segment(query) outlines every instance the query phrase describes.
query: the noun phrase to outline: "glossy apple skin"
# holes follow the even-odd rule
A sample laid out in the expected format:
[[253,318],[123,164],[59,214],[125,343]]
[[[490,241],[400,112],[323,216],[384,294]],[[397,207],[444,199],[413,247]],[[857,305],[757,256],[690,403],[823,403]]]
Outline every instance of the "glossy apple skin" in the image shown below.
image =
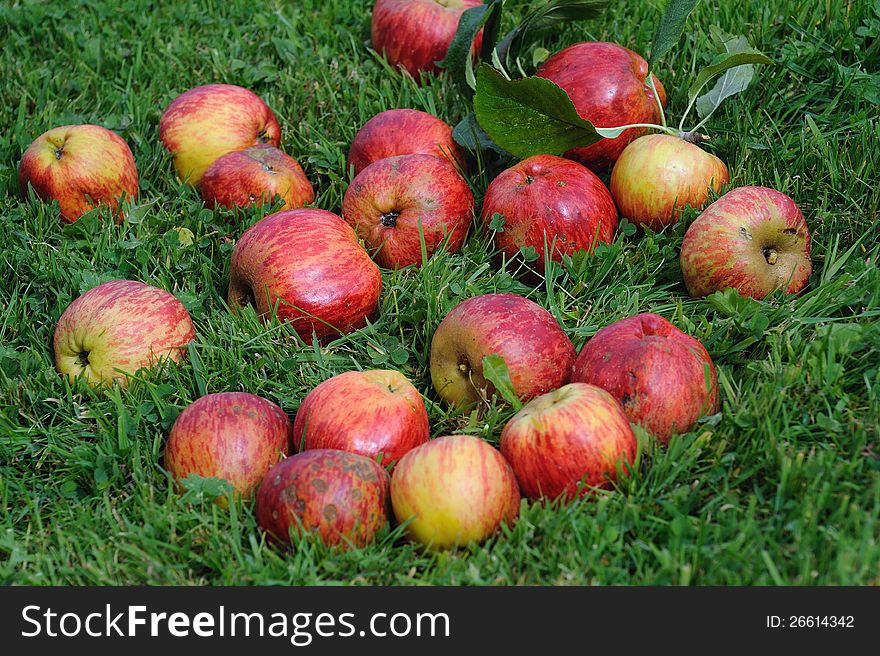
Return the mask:
[[54,128],[41,135],[25,151],[19,167],[19,182],[22,195],[26,197],[29,184],[40,199],[47,201],[55,200],[59,201],[61,220],[71,224],[96,206],[108,206],[119,221],[123,218],[118,209],[120,199],[135,200],[138,193],[138,174],[133,155],[127,143],[113,131],[96,125],[73,125]]
[[365,325],[368,317],[376,311],[382,283],[379,269],[360,245],[354,230],[335,214],[319,209],[303,208],[278,212],[262,219],[245,231],[233,249],[228,297],[229,306],[233,310],[252,303],[260,315],[269,316],[276,306],[278,319],[290,321],[303,340],[310,341],[313,334],[322,339],[353,331]]
[[[535,74],[550,80],[565,90],[573,102],[580,116],[590,121],[597,127],[609,128],[632,124],[648,123],[657,124],[660,120],[660,112],[652,91],[646,83],[648,64],[640,55],[618,44],[603,42],[582,42],[563,49],[546,60]],[[611,167],[629,143],[644,133],[643,128],[630,128],[615,139],[604,139],[592,145],[568,151],[565,156],[580,162],[595,172],[602,172]],[[665,89],[654,75],[655,85],[662,103],[666,104]]]
[[637,442],[627,418],[619,404],[609,393],[597,387],[580,383],[572,383],[535,399],[526,405],[506,424],[501,436],[501,452],[513,469],[523,494],[530,499],[571,500],[587,494],[591,487],[610,487],[616,479],[618,464],[635,462]]
[[[289,453],[291,440],[291,422],[282,409],[272,402],[253,394],[238,392],[209,394],[198,399],[184,409],[173,424],[165,449],[164,467],[179,484],[192,474],[203,477],[224,479],[232,485],[235,493],[244,498],[251,498],[268,470]],[[226,498],[222,497],[218,500],[225,506]]]
[[647,226],[656,232],[678,220],[685,205],[702,209],[708,201],[712,190],[719,194],[723,185],[729,183],[729,172],[723,161],[693,144],[671,135],[655,134],[640,137],[629,144],[614,165],[610,185],[612,195],[622,215],[633,223]]
[[222,206],[228,208],[255,205],[271,204],[277,194],[285,201],[282,209],[295,209],[314,202],[314,191],[302,168],[297,161],[273,146],[259,145],[239,151],[234,151],[220,157],[212,163],[205,172],[199,186],[202,197],[208,207]]
[[502,524],[512,525],[519,515],[520,495],[513,471],[498,451],[488,443],[476,437],[464,435],[442,436],[410,451],[400,461],[394,471],[391,482],[391,500],[396,519],[401,523],[411,520],[406,526],[407,535],[414,541],[430,549],[441,550],[483,541],[496,532]]
[[576,354],[575,348],[553,316],[548,311],[526,298],[513,294],[504,293],[484,295],[467,299],[451,310],[437,328],[431,343],[430,367],[432,382],[438,394],[449,406],[468,408],[494,393],[494,387],[483,375],[483,356],[497,354],[504,358],[514,390],[521,400],[526,401],[568,383]]
[[[457,29],[461,15],[465,10],[483,4],[478,0],[377,0],[373,8],[371,28],[372,46],[375,51],[385,56],[390,64],[405,69],[418,81],[421,72],[435,73],[439,70],[434,62],[443,60]],[[474,40],[474,51],[480,50],[482,39],[482,31]]]
[[428,258],[445,243],[447,252],[457,252],[465,241],[474,211],[474,198],[469,186],[447,159],[425,154],[414,154],[388,158],[372,163],[353,179],[343,199],[343,216],[373,253],[378,265],[390,269],[422,264],[421,240],[419,229],[421,223]]
[[127,378],[141,368],[157,365],[163,358],[178,362],[183,357],[187,344],[195,339],[195,330],[189,314],[181,302],[167,291],[139,282],[127,280],[114,280],[102,284],[88,291],[73,301],[61,315],[54,334],[55,363],[58,371],[72,380],[83,374],[90,385],[99,385],[116,381],[124,384]]
[[313,389],[303,400],[296,415],[293,432],[296,446],[302,445],[303,450],[331,448],[356,453],[380,462],[384,466],[398,461],[406,452],[428,441],[430,436],[428,418],[424,403],[418,391],[402,373],[391,370],[348,371],[326,380]]
[[373,541],[377,532],[387,525],[389,514],[389,475],[381,466],[366,457],[343,451],[328,449],[317,449],[304,452],[284,459],[268,472],[261,483],[256,500],[256,514],[258,525],[278,542],[290,542],[291,531],[295,534],[302,532],[317,535],[326,546],[363,547]]
[[195,186],[199,184],[204,173],[215,160],[229,152],[261,144],[266,144],[278,147],[280,143],[280,127],[273,112],[260,97],[249,90],[234,85],[220,84],[211,84],[190,89],[173,100],[160,118],[160,137],[165,147],[174,157],[174,164],[179,178]]
[[734,288],[742,295],[760,299],[781,288],[791,295],[805,288],[811,273],[810,249],[811,239],[807,225],[799,208],[791,198],[773,189],[762,187],[740,187],[729,192],[709,206],[688,228],[681,247],[680,262],[686,286],[691,296],[700,297],[729,288]]
[[465,151],[453,140],[452,127],[437,117],[422,111],[411,109],[391,109],[378,114],[365,123],[352,142],[349,152],[349,167],[353,168],[355,176],[373,162],[390,157],[413,154],[427,154],[447,158],[454,164],[463,167],[466,161]]
[[488,229],[493,215],[500,212],[505,218],[503,231],[494,233],[495,247],[509,260],[518,258],[521,247],[533,247],[538,255],[536,266],[541,270],[545,268],[544,245],[553,246],[552,259],[558,261],[565,255],[581,250],[591,251],[598,242],[612,242],[618,223],[617,211],[610,192],[596,175],[577,162],[552,155],[537,155],[528,158],[501,173],[489,185],[483,202],[482,219],[484,229]]
[[700,417],[716,412],[718,407],[718,390],[716,370],[709,354],[701,343],[656,314],[644,313],[617,321],[599,330],[583,347],[573,369],[572,382],[586,383],[605,389],[620,403],[630,421],[643,427],[663,444],[668,444],[672,434],[688,432]]

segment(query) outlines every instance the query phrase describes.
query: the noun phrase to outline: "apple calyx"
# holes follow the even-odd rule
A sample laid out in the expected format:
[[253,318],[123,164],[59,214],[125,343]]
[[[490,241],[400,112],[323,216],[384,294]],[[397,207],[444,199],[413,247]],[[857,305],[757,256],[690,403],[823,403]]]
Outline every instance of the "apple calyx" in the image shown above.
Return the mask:
[[773,265],[777,264],[778,258],[778,252],[775,248],[771,247],[765,247],[761,250],[768,264]]
[[76,355],[79,362],[84,369],[89,367],[90,363],[89,357],[90,353],[89,351],[82,351]]
[[380,215],[380,222],[382,226],[391,228],[396,227],[400,212],[395,210],[390,211]]

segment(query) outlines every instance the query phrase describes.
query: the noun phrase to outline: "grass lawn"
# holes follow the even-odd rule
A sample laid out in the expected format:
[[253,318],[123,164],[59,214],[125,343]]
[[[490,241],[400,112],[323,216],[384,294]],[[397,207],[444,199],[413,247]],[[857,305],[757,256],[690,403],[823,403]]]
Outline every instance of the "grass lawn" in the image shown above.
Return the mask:
[[[880,584],[880,223],[880,44],[880,2],[845,0],[704,1],[691,18],[686,35],[656,70],[670,95],[670,116],[681,115],[693,70],[709,58],[708,28],[713,24],[747,38],[777,63],[760,69],[751,89],[729,101],[710,122],[711,149],[729,164],[732,186],[767,185],[789,194],[801,205],[813,234],[814,275],[804,293],[760,302],[723,298],[692,300],[681,282],[678,258],[684,223],[655,236],[624,235],[533,290],[494,268],[486,240],[473,237],[459,255],[437,255],[422,270],[385,271],[380,313],[371,327],[323,346],[302,343],[283,323],[261,321],[252,311],[233,317],[224,303],[232,245],[242,231],[271,210],[207,211],[195,191],[178,183],[158,137],[158,117],[176,94],[201,83],[228,82],[251,88],[271,105],[283,127],[282,147],[301,162],[317,190],[316,206],[338,212],[346,185],[346,148],[363,122],[383,109],[414,106],[455,123],[468,109],[449,80],[434,77],[421,87],[390,70],[368,49],[371,4],[365,0],[300,0],[161,2],[94,0],[90,2],[4,2],[0,7],[0,308],[0,583],[53,584]],[[605,324],[641,311],[656,311],[704,342],[718,365],[723,409],[662,450],[644,441],[636,473],[613,491],[561,509],[526,503],[516,527],[471,550],[426,556],[391,532],[367,549],[338,554],[306,540],[287,552],[266,545],[247,502],[223,510],[195,493],[175,494],[161,466],[166,432],[182,408],[207,391],[245,390],[268,397],[293,415],[306,392],[330,375],[357,368],[398,367],[423,391],[435,436],[464,431],[495,443],[512,411],[501,402],[467,416],[446,411],[431,388],[427,358],[431,335],[446,312],[464,298],[496,290],[525,294],[553,312],[578,347]],[[66,382],[54,371],[51,340],[58,317],[75,296],[114,277],[136,279],[173,291],[191,311],[199,337],[188,361],[104,392]],[[59,224],[57,207],[18,197],[17,165],[26,146],[47,128],[84,121],[116,129],[133,148],[141,177],[141,197],[120,227],[92,215],[68,227]],[[600,18],[555,32],[543,45],[552,51],[579,40],[613,40],[645,53],[663,4],[658,0],[618,2]],[[495,165],[470,176],[478,201],[498,169]]]

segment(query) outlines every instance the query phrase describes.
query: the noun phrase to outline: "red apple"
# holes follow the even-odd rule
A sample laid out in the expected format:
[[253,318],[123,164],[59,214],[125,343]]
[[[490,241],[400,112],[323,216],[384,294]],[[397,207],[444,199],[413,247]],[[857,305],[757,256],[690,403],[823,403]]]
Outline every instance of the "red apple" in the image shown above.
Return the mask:
[[199,185],[201,194],[207,206],[212,208],[218,205],[228,208],[235,206],[244,207],[272,202],[277,194],[284,202],[282,209],[294,209],[311,203],[314,199],[314,191],[298,162],[273,146],[259,145],[239,151],[234,151],[220,157],[211,164],[205,172]]
[[408,452],[400,461],[394,471],[391,482],[391,498],[395,516],[399,523],[407,522],[406,532],[413,541],[433,549],[445,549],[483,541],[497,531],[502,524],[513,525],[519,513],[520,496],[515,477],[510,467],[496,449],[479,438],[465,435],[455,435],[437,438]]
[[501,452],[511,465],[524,495],[531,499],[572,499],[586,494],[591,487],[609,487],[616,479],[618,466],[635,461],[637,441],[620,404],[607,392],[597,387],[580,383],[572,383],[535,399],[522,408],[504,427],[501,437]]
[[264,218],[246,230],[235,246],[232,256],[228,300],[231,310],[253,303],[260,315],[266,316],[276,309],[279,319],[290,321],[303,340],[310,340],[313,333],[320,339],[351,332],[365,325],[368,317],[376,311],[382,283],[380,271],[360,245],[354,230],[335,214],[323,210],[303,208],[279,212]]
[[365,123],[352,142],[349,152],[349,165],[356,175],[370,164],[389,157],[412,154],[428,154],[449,159],[453,164],[464,165],[466,159],[464,151],[453,139],[451,126],[440,119],[428,113],[412,109],[391,109],[378,114]]
[[729,180],[728,169],[722,160],[693,144],[672,135],[654,134],[638,138],[627,146],[615,164],[612,172],[610,188],[621,214],[633,223],[646,225],[656,232],[677,221],[684,206],[703,208],[709,199],[711,189],[718,193]]
[[629,420],[640,425],[666,445],[673,434],[687,432],[704,414],[716,412],[718,404],[717,376],[711,357],[701,343],[656,314],[645,313],[617,321],[599,330],[583,347],[573,368],[572,381],[594,385],[606,390],[620,402]]
[[681,247],[680,261],[686,287],[692,296],[702,297],[717,291],[733,287],[742,295],[760,299],[781,288],[791,295],[806,287],[811,272],[810,249],[810,233],[801,211],[792,199],[778,191],[763,187],[742,187],[730,191],[707,208],[688,228]]
[[174,165],[180,179],[198,186],[205,171],[216,159],[229,152],[243,149],[260,144],[268,144],[277,147],[280,142],[280,127],[273,112],[260,97],[248,90],[238,86],[223,84],[210,84],[190,89],[173,100],[160,118],[160,137],[165,147],[174,157]]
[[[376,0],[373,10],[371,32],[373,49],[386,57],[390,64],[406,69],[417,80],[422,71],[437,72],[436,62],[443,60],[457,29],[461,15],[465,10],[483,4],[480,0]],[[480,32],[474,42],[474,50],[481,48],[482,36]]]
[[374,258],[381,267],[398,268],[422,263],[420,226],[429,258],[443,244],[448,252],[457,252],[464,242],[473,215],[474,197],[468,185],[448,160],[431,155],[413,154],[382,159],[369,165],[351,182],[343,201],[343,217],[354,227],[369,249],[375,250]]
[[505,220],[503,231],[494,233],[495,246],[509,259],[517,259],[522,247],[532,247],[538,253],[537,268],[542,271],[545,265],[544,252],[545,241],[552,249],[552,259],[559,261],[564,254],[571,254],[579,250],[592,250],[598,242],[612,242],[617,225],[617,211],[611,195],[600,179],[588,169],[574,161],[550,155],[535,155],[502,172],[489,186],[483,202],[482,219],[484,229],[488,229],[494,213],[502,214]]
[[[550,57],[535,74],[550,80],[565,90],[573,102],[580,116],[590,121],[597,127],[609,128],[632,124],[657,123],[660,119],[660,111],[653,93],[647,84],[648,64],[642,57],[630,50],[614,43],[596,42],[583,42],[568,47]],[[615,162],[629,142],[644,133],[644,128],[630,128],[615,139],[604,139],[590,146],[572,149],[565,154],[597,172],[606,170]],[[665,90],[655,75],[653,79],[662,103],[666,104]]]
[[258,525],[275,539],[282,542],[289,542],[291,534],[316,534],[328,547],[336,545],[362,547],[373,541],[377,532],[387,525],[389,497],[389,474],[370,458],[343,451],[327,449],[315,449],[286,458],[272,468],[264,478],[258,492],[256,502],[256,514]]
[[432,382],[439,396],[449,405],[465,408],[473,405],[494,392],[494,386],[483,376],[483,357],[495,353],[505,360],[515,393],[523,402],[568,383],[576,354],[573,345],[553,316],[539,305],[521,296],[506,293],[483,295],[465,300],[450,311],[437,328],[431,343],[430,366]]
[[400,372],[389,370],[347,371],[317,385],[303,400],[294,421],[294,445],[301,445],[304,450],[332,448],[356,453],[379,461],[384,465],[398,461],[407,452],[430,438],[427,412],[418,390]]
[[72,223],[97,206],[108,206],[121,221],[123,215],[117,212],[120,199],[134,200],[138,193],[138,174],[132,153],[126,142],[114,132],[97,125],[74,125],[55,128],[44,133],[31,144],[23,155],[19,169],[19,181],[22,195],[26,197],[29,184],[38,197],[45,201],[58,200],[62,222]]
[[[166,469],[179,484],[190,475],[224,479],[231,484],[236,494],[246,498],[251,498],[267,471],[290,451],[291,423],[280,407],[270,401],[252,394],[237,392],[209,394],[198,399],[185,408],[177,418],[170,432],[165,450],[164,463]],[[225,504],[225,496],[217,500]]]
[[190,316],[181,302],[167,291],[139,282],[127,280],[114,280],[102,284],[86,292],[71,303],[61,316],[54,332],[55,363],[58,371],[72,380],[81,375],[93,386],[115,381],[123,382],[141,368],[157,365],[163,358],[178,362],[184,355],[187,344],[195,339],[195,331]]

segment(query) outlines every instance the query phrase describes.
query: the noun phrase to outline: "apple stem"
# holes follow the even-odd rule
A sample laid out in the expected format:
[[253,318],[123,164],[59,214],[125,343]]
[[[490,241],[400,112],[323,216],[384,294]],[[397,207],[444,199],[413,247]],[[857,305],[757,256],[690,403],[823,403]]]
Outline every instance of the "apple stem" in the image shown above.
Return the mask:
[[711,137],[705,134],[698,132],[696,130],[688,132],[680,132],[678,136],[686,142],[698,145],[701,143],[711,140]]
[[654,82],[654,78],[653,73],[649,72],[646,81],[652,91],[659,110],[661,123],[664,128],[667,127],[667,122],[664,109]]

